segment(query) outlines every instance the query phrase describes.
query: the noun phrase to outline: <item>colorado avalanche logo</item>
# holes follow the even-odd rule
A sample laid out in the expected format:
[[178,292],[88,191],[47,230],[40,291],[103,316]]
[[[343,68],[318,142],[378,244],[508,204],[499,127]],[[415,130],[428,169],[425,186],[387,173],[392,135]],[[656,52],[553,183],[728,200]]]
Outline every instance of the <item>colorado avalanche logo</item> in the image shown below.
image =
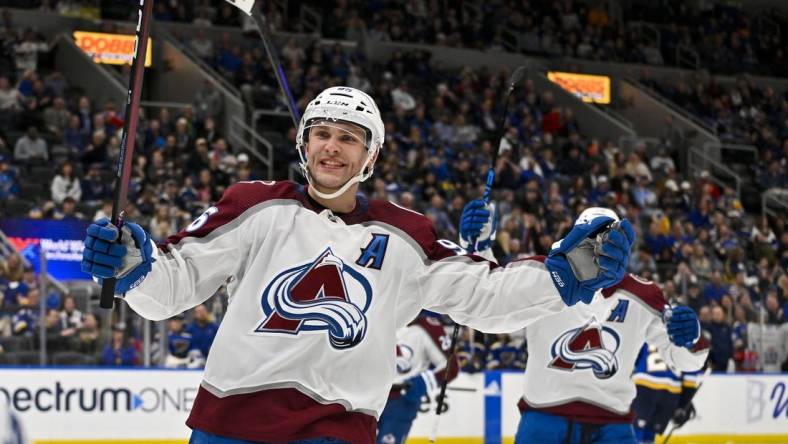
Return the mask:
[[591,369],[596,377],[600,379],[608,379],[616,373],[619,367],[619,363],[615,354],[619,347],[620,341],[619,335],[611,328],[602,326],[594,316],[582,327],[570,330],[564,333],[553,343],[551,351],[553,358],[548,367],[569,371]]
[[298,335],[300,333],[328,333],[330,344],[337,349],[351,348],[359,344],[364,338],[367,327],[367,320],[365,314],[370,304],[372,296],[371,286],[365,277],[333,254],[329,247],[314,260],[315,261],[285,270],[276,276],[267,286],[263,292],[261,302],[265,317],[254,332]]

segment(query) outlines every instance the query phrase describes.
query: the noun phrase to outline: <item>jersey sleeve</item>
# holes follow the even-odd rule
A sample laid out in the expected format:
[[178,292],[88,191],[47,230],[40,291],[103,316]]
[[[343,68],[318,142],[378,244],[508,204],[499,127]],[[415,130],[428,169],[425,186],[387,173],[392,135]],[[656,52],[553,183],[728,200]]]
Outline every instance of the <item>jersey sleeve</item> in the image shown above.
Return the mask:
[[[487,333],[506,333],[521,329],[543,317],[566,308],[553,282],[541,256],[512,262],[505,267],[479,256],[466,254],[456,255],[438,241],[432,241],[427,251],[427,259],[417,278],[418,289],[424,308],[447,314],[456,322]],[[434,240],[434,231],[430,224],[429,229]]]
[[[709,351],[708,345],[702,334],[692,349],[676,345],[671,342],[667,332],[667,328],[661,318],[662,312],[665,308],[659,308],[655,306],[646,331],[646,340],[648,344],[657,348],[664,361],[672,368],[684,372],[696,371],[702,368],[707,358]],[[648,290],[656,295],[645,299],[660,300],[664,301],[664,296],[659,288],[654,284],[650,284]]]
[[434,384],[433,389],[438,389],[444,380],[450,381],[457,377],[459,366],[458,359],[456,353],[452,358],[451,364],[447,365],[449,356],[451,353],[449,339],[439,321],[433,318],[420,318],[414,323],[424,331],[425,335],[425,344],[424,351],[432,368],[428,370],[429,374],[426,378],[430,384]]
[[249,214],[248,210],[258,203],[275,197],[287,183],[242,182],[228,188],[221,199],[179,233],[169,238],[166,243],[154,249],[154,261],[151,271],[140,285],[125,295],[125,300],[131,308],[144,317],[154,320],[165,319],[197,305],[208,299],[224,284],[232,282],[245,267],[251,243],[246,226]]

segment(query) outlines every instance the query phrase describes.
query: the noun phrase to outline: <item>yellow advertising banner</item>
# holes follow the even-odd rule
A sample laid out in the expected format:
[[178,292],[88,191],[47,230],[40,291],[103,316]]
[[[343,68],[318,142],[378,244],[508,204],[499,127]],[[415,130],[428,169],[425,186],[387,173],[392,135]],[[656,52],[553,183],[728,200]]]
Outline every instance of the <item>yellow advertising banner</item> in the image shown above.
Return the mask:
[[[93,32],[75,31],[73,35],[77,45],[97,63],[121,65],[126,64],[131,64],[135,49],[135,36],[133,35],[102,33]],[[145,59],[145,67],[150,67],[152,62],[152,42],[149,37],[148,41]]]
[[605,76],[581,74],[553,71],[548,71],[548,79],[557,84],[567,91],[575,95],[585,102],[604,104],[609,104],[611,100],[611,84],[610,77]]

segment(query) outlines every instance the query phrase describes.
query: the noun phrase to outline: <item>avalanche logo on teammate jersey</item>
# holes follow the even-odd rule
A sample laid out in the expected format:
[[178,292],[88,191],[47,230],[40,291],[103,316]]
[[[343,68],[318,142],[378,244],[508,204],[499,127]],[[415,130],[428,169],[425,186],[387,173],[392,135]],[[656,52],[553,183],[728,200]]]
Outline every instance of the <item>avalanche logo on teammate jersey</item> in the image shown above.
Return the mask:
[[603,326],[593,316],[584,326],[564,332],[553,344],[551,351],[553,358],[548,367],[569,371],[591,369],[596,377],[600,379],[608,379],[616,373],[619,367],[618,361],[615,353],[618,349],[620,344],[620,337],[613,329]]
[[367,320],[365,314],[371,302],[372,290],[369,281],[360,273],[334,255],[330,248],[326,248],[316,259],[308,263],[287,269],[280,273],[268,284],[263,293],[261,302],[265,317],[254,331],[261,333],[269,333],[297,335],[301,333],[314,334],[328,334],[330,344],[337,349],[346,349],[358,345],[364,338],[367,327]]

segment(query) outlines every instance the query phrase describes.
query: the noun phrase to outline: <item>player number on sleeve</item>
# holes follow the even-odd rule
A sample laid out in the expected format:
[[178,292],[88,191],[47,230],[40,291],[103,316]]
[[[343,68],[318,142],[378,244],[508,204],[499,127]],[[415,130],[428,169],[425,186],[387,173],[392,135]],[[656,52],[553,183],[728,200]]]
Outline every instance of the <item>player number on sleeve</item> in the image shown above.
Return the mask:
[[189,225],[186,229],[187,232],[192,232],[197,230],[203,226],[207,221],[210,216],[218,212],[218,208],[214,206],[211,206]]

